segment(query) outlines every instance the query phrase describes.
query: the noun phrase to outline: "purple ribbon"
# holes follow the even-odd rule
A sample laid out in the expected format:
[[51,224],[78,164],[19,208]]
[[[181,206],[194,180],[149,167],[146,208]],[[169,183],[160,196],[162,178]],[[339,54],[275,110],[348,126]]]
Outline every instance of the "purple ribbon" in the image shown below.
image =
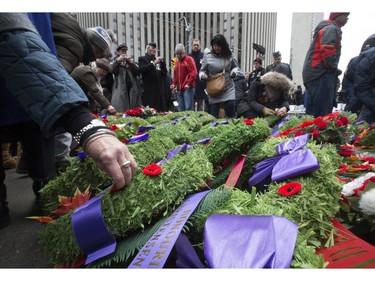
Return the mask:
[[213,123],[212,126],[215,127],[219,125],[226,125],[230,123],[226,120],[224,121],[218,123],[218,122]]
[[77,154],[81,161],[84,161],[85,159],[86,153],[84,151],[81,151],[77,152]]
[[72,215],[72,225],[74,234],[78,245],[82,252],[86,254],[87,258],[85,263],[86,265],[102,257],[112,253],[116,247],[116,241],[115,239],[108,230],[102,217],[101,200],[104,195],[104,193],[96,197],[94,197],[90,200],[75,210]]
[[183,227],[190,216],[194,211],[200,202],[210,190],[209,190],[191,195],[182,203],[146,243],[131,263],[128,268],[162,268],[164,265]]
[[211,141],[211,138],[205,138],[200,140],[199,140],[194,143],[196,144],[205,144]]
[[301,175],[314,171],[320,168],[320,166],[314,154],[308,149],[301,150],[307,143],[310,136],[308,133],[294,138],[278,145],[276,148],[277,155],[260,162],[254,166],[254,173],[248,182],[249,190],[252,186],[256,186],[260,191],[264,191],[267,185],[272,181],[277,181]]
[[138,128],[138,132],[136,133],[143,133],[150,130],[155,128],[156,127],[152,125],[149,125],[145,126],[139,126]]
[[177,147],[173,149],[168,152],[166,157],[160,161],[156,163],[156,164],[160,166],[161,165],[165,163],[170,159],[174,157],[179,153],[184,153],[188,150],[191,149],[191,146],[185,143],[181,144],[183,145]]
[[290,120],[292,116],[290,115],[286,115],[284,118],[275,125],[273,126],[272,131],[273,129],[272,134],[272,136],[278,135],[279,134],[278,129],[282,126],[289,120]]
[[131,144],[136,143],[138,142],[147,140],[149,136],[150,135],[146,133],[146,134],[132,136],[132,137],[128,139],[127,144]]
[[[212,215],[206,220],[204,231],[204,254],[209,268],[289,268],[293,256],[298,230],[298,226],[286,218],[277,216],[251,216],[229,215]],[[180,268],[204,268],[206,267],[200,260],[190,242],[185,235],[181,234],[176,243],[176,250],[177,256],[176,265]]]
[[207,220],[205,224],[204,235],[204,252],[207,263],[210,268],[289,268],[293,257],[298,228],[296,224],[283,217],[273,216],[251,216],[229,215],[211,215]]

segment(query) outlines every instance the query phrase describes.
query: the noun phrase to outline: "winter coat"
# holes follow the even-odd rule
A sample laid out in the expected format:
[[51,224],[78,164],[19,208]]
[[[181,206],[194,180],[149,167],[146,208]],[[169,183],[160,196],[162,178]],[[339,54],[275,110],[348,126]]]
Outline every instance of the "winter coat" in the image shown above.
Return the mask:
[[259,68],[254,70],[249,74],[248,82],[247,80],[248,88],[250,88],[251,83],[254,81],[259,81],[260,77],[265,73],[265,69],[262,67]]
[[138,63],[140,72],[142,76],[142,85],[143,89],[142,96],[142,105],[151,107],[155,109],[160,112],[163,112],[168,110],[167,102],[169,93],[167,91],[165,86],[165,82],[167,79],[167,71],[165,62],[160,63],[160,70],[152,63],[156,58],[146,54],[143,56],[139,57]]
[[364,120],[370,123],[374,122],[375,118],[375,46],[363,52],[358,56],[357,65],[355,69],[354,84],[354,90],[357,97],[362,104],[364,110],[367,111],[369,116],[371,116],[369,120]]
[[342,81],[342,89],[344,92],[345,98],[345,102],[346,104],[344,110],[347,111],[354,113],[358,113],[360,109],[361,105],[360,101],[358,99],[355,94],[354,89],[354,79],[356,74],[356,70],[355,69],[357,65],[358,57],[359,56],[352,58],[349,62]]
[[342,31],[332,20],[324,20],[315,28],[312,42],[307,52],[304,63],[302,75],[305,84],[318,78],[327,72],[336,72],[337,70],[341,52],[341,45]]
[[172,82],[172,85],[174,85],[177,87],[177,91],[181,92],[185,90],[186,85],[190,87],[191,88],[195,88],[195,80],[197,76],[197,71],[196,67],[195,62],[192,57],[185,55],[183,59],[181,60],[177,59],[174,70],[174,74]]
[[117,59],[119,57],[115,57],[115,58],[111,64],[111,70],[114,77],[114,82],[112,92],[112,98],[111,102],[117,111],[122,112],[133,108],[137,108],[142,105],[141,96],[141,90],[139,81],[137,77],[139,73],[139,69],[137,64],[134,63],[131,67],[123,62],[118,62]]
[[[58,125],[58,119],[71,109],[80,105],[87,105],[88,101],[87,98],[77,83],[74,82],[61,64],[50,51],[46,44],[41,39],[33,27],[30,27],[26,14],[0,14],[0,24],[1,28],[0,35],[0,126],[19,123],[32,120],[36,122],[45,136],[50,136],[63,131]],[[41,68],[50,70],[42,75],[40,73]],[[9,25],[4,24],[4,17],[6,21]],[[12,24],[12,20],[17,23]],[[21,22],[27,18],[24,23]],[[40,57],[43,53],[43,59]]]
[[244,112],[249,109],[247,102],[246,91],[248,87],[247,88],[247,83],[243,72],[238,72],[236,76],[236,77],[233,78],[233,80],[235,87],[236,108],[237,117],[238,116],[239,116]]
[[51,20],[52,30],[55,42],[58,58],[68,73],[72,72],[74,68],[78,66],[81,62],[86,65],[95,60],[95,58],[92,52],[91,46],[87,37],[85,29],[80,27],[75,15],[70,13],[51,13]]
[[109,107],[110,103],[104,95],[97,76],[95,71],[91,66],[85,65],[80,65],[73,70],[71,74],[72,78],[75,80],[85,93],[89,99],[90,109],[91,113],[98,113],[98,105],[101,109]]
[[274,64],[268,65],[265,70],[265,73],[272,71],[273,71],[284,74],[285,75],[291,80],[293,80],[292,71],[289,64],[281,62],[281,63],[276,65]]
[[[199,75],[197,75],[195,85],[195,94],[194,96],[195,100],[204,99],[205,99],[207,94],[205,93],[206,83],[203,81],[199,79]],[[192,51],[189,55],[190,56],[194,59],[198,74],[200,70],[202,63],[204,53],[200,50],[196,52]]]
[[229,74],[233,71],[235,72],[239,69],[237,62],[234,57],[228,58],[221,57],[217,55],[211,51],[209,51],[203,56],[203,60],[201,69],[199,73],[200,80],[204,73],[209,77],[210,77],[221,72],[225,69],[225,77],[226,89],[224,93],[218,96],[214,97],[208,97],[209,101],[209,104],[214,104],[223,102],[231,100],[235,100],[235,90],[233,81]]

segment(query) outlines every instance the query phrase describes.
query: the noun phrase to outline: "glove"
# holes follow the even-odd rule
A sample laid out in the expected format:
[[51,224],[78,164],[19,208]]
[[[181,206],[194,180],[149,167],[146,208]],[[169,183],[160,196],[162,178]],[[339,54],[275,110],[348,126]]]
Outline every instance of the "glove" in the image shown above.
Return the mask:
[[262,110],[262,112],[264,116],[268,116],[275,115],[276,113],[275,111],[266,107],[265,106]]

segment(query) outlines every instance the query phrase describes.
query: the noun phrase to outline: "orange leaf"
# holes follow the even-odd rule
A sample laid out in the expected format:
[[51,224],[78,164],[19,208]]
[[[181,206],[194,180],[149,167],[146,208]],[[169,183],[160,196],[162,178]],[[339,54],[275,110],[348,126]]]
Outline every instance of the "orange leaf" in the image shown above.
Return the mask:
[[37,220],[43,223],[49,223],[54,220],[50,217],[44,216],[33,216],[29,217],[25,217],[29,219]]

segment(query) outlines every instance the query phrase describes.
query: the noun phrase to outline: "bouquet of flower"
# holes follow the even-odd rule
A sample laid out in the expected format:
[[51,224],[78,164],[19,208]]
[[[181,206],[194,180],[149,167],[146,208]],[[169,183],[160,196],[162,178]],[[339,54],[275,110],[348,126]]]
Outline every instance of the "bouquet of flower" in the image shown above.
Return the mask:
[[305,134],[312,134],[313,139],[319,143],[337,143],[341,144],[346,143],[350,143],[355,135],[355,128],[352,124],[354,123],[356,117],[354,115],[346,113],[335,112],[322,117],[318,117],[312,120],[306,120],[299,125],[292,128],[287,129],[279,133],[277,136],[285,136],[292,137],[299,136]]

